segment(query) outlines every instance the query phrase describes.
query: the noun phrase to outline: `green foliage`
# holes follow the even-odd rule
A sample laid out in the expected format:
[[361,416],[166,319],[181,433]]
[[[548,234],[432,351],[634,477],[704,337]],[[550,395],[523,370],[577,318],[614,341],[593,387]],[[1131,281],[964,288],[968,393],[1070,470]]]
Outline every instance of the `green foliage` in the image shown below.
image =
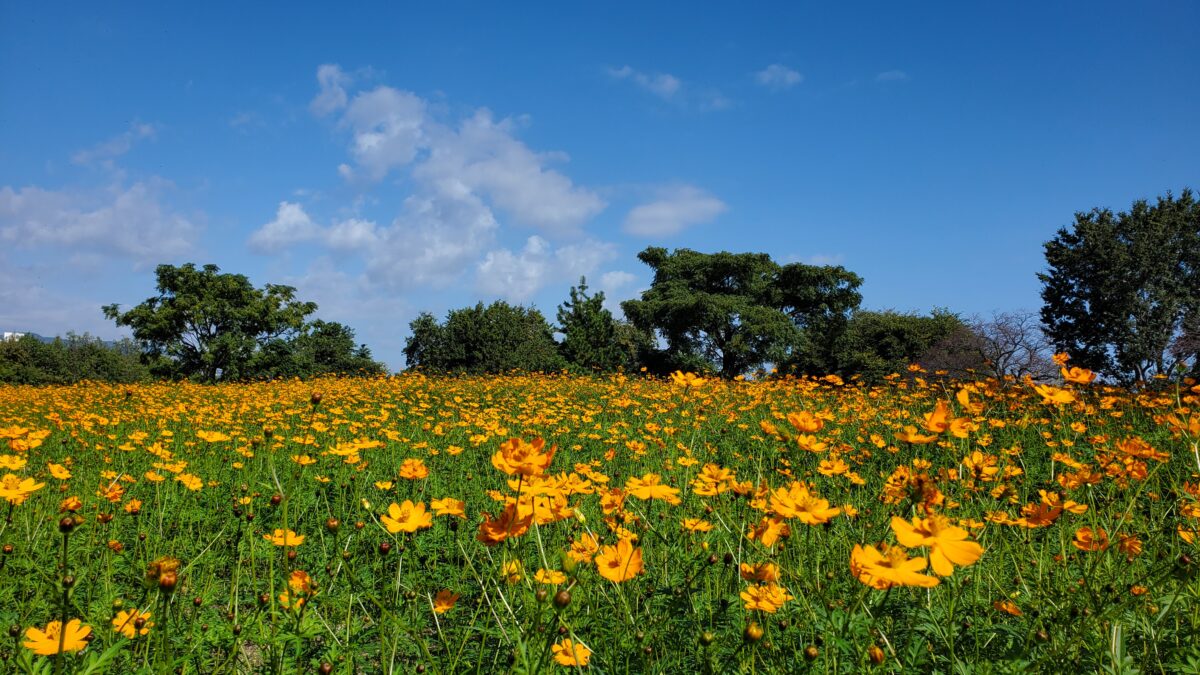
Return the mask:
[[840,267],[815,267],[796,263],[780,267],[767,254],[718,252],[710,255],[682,248],[669,253],[666,249],[651,246],[640,253],[638,258],[655,270],[653,284],[639,299],[624,302],[622,306],[633,325],[665,341],[668,353],[662,363],[707,363],[727,379],[769,363],[792,362],[815,365],[828,353],[838,332],[844,328],[847,315],[861,301],[857,289],[862,279]]
[[287,339],[276,339],[266,344],[256,355],[248,369],[248,374],[253,377],[308,377],[327,374],[375,376],[383,374],[387,371],[383,364],[372,359],[370,350],[365,344],[356,345],[354,329],[337,322],[329,322],[318,319],[305,325],[297,334]]
[[68,334],[66,338],[57,338],[50,342],[44,342],[33,336],[28,335],[12,340],[0,341],[0,382],[19,384],[67,384],[84,380],[128,383],[147,380],[150,376],[149,369],[140,361],[140,351],[133,341],[125,339],[110,345],[97,338],[87,335]]
[[602,291],[588,296],[586,278],[581,278],[578,287],[571,287],[569,300],[558,307],[557,318],[560,332],[565,336],[559,346],[560,352],[571,367],[584,372],[611,372],[623,369],[632,370],[639,362],[639,352],[650,345],[648,338],[627,323],[615,319],[610,311],[603,307],[605,297]]
[[969,334],[970,330],[957,315],[946,310],[935,310],[928,316],[888,311],[858,311],[851,317],[845,331],[834,347],[833,359],[837,367],[831,370],[844,376],[858,375],[868,382],[874,382],[891,373],[903,372],[909,364],[933,362],[932,367],[941,368],[944,360],[962,353],[969,358],[974,355],[973,366],[983,367],[983,360],[977,351],[970,351],[970,346],[960,347],[965,332]]
[[1042,321],[1057,350],[1069,352],[1073,363],[1127,382],[1143,382],[1157,374],[1169,375],[1178,365],[1196,364],[1200,346],[1192,336],[1200,322],[1200,205],[1188,189],[1178,197],[1159,197],[1153,205],[1144,200],[1135,201],[1130,211],[1116,214],[1105,208],[1076,214],[1072,227],[1060,229],[1055,238],[1043,245],[1048,269],[1038,275],[1042,283]]
[[198,269],[191,262],[181,266],[159,265],[156,269],[158,295],[123,313],[116,304],[103,307],[104,314],[118,325],[129,327],[154,364],[156,375],[193,378],[205,381],[242,378],[251,374],[247,368],[260,347],[274,340],[291,337],[303,327],[305,318],[317,309],[316,303],[296,301],[294,287],[268,284],[262,289],[255,288],[243,274],[220,273],[218,266],[210,264]]
[[498,373],[516,370],[535,372],[550,372],[560,370],[566,365],[553,338],[553,329],[538,310],[497,301],[485,307],[483,303],[449,312],[444,324],[439,325],[430,313],[421,313],[410,325],[411,336],[407,340],[404,352],[408,366],[432,372],[481,373]]

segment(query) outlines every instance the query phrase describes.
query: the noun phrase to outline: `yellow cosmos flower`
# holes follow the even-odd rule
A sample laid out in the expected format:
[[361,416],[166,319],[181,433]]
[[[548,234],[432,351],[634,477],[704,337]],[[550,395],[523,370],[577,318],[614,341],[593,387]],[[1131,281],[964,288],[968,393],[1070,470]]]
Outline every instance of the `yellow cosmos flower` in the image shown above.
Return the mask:
[[0,498],[4,499],[13,505],[21,505],[34,492],[44,487],[45,483],[39,483],[31,478],[23,478],[10,473],[0,479]]
[[300,535],[289,529],[275,529],[271,535],[264,534],[263,538],[276,546],[283,546],[294,547],[303,544],[306,536]]
[[399,476],[404,479],[413,480],[423,479],[429,476],[429,470],[425,464],[421,459],[410,458],[405,460],[402,464],[399,470]]
[[941,582],[936,578],[919,573],[927,567],[927,560],[921,557],[909,558],[904,548],[898,546],[886,547],[883,552],[873,546],[863,546],[856,544],[851,553],[850,565],[851,571],[860,582],[879,590],[885,590],[894,586],[935,587]]
[[518,438],[513,438],[500,445],[500,449],[492,456],[492,463],[494,467],[508,475],[541,476],[547,471],[557,449],[553,447],[548,451],[544,451],[544,440],[539,437],[527,443]]
[[92,630],[90,626],[83,625],[79,619],[72,619],[63,627],[61,621],[50,621],[44,630],[34,627],[26,630],[23,646],[37,654],[45,656],[58,654],[61,640],[63,653],[79,651],[87,647],[88,643],[86,638],[91,635]]
[[930,562],[934,572],[940,576],[951,576],[955,565],[966,566],[973,564],[982,556],[983,548],[978,543],[967,540],[969,534],[965,529],[951,525],[949,518],[935,514],[924,519],[914,518],[910,523],[899,517],[892,517],[891,526],[900,544],[907,547],[925,546],[930,549]]
[[558,664],[569,667],[584,667],[588,665],[592,651],[582,644],[565,638],[563,641],[552,645],[552,652],[555,660]]
[[604,546],[595,558],[597,569],[601,576],[616,583],[622,582],[632,578],[644,571],[642,552],[640,548],[635,548],[629,540],[623,539],[614,546]]
[[432,514],[427,512],[425,504],[421,502],[415,503],[410,500],[406,500],[401,504],[392,503],[388,508],[388,513],[379,518],[389,533],[407,532],[412,533],[432,526]]
[[[147,635],[154,624],[151,618],[151,612],[147,610],[133,609],[120,611],[111,622],[114,631],[121,634],[130,639],[134,639],[139,635]],[[141,621],[139,626],[139,618]]]

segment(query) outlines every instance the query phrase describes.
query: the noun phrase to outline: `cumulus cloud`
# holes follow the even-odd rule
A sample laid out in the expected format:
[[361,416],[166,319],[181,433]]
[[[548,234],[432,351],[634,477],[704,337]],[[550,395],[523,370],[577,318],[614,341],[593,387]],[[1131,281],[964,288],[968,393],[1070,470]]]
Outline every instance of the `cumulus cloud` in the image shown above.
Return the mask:
[[337,64],[324,64],[318,67],[317,74],[319,93],[310,103],[310,111],[319,116],[326,116],[344,107],[347,102],[347,96],[346,87],[350,85],[351,79]]
[[756,82],[760,85],[775,91],[781,91],[790,88],[803,82],[803,75],[797,71],[781,64],[774,63],[755,73],[754,77]]
[[107,168],[113,168],[113,163],[115,159],[127,153],[140,141],[155,138],[158,132],[156,125],[143,123],[135,123],[126,131],[93,147],[78,151],[72,155],[71,160],[74,164],[85,166],[98,165]]
[[727,210],[727,205],[716,197],[696,187],[688,185],[681,185],[661,190],[656,200],[634,207],[626,216],[623,227],[626,232],[640,236],[655,237],[675,234],[692,225],[709,223]]
[[[347,160],[338,170],[351,184],[364,189],[391,176],[399,176],[412,189],[395,218],[388,224],[355,217],[326,224],[313,219],[299,202],[281,201],[272,220],[254,231],[247,243],[251,250],[269,255],[295,245],[314,244],[330,254],[355,255],[362,263],[364,288],[393,291],[421,288],[445,288],[461,282],[473,272],[478,286],[508,298],[527,298],[547,283],[580,270],[591,271],[613,251],[610,245],[594,242],[556,247],[543,237],[579,239],[583,225],[607,206],[595,192],[576,184],[553,166],[568,160],[564,153],[535,151],[517,137],[524,118],[498,118],[484,107],[459,118],[446,119],[435,106],[416,94],[384,85],[357,92],[350,91],[353,79],[336,66],[326,65],[317,70],[319,92],[309,106],[316,115],[333,115],[335,131],[348,135]],[[495,247],[502,219],[543,233],[530,238],[519,252]]]
[[535,235],[528,238],[524,246],[519,252],[503,249],[489,251],[478,266],[477,277],[477,287],[485,293],[514,302],[525,302],[531,299],[536,292],[550,283],[573,281],[592,272],[605,262],[615,257],[615,246],[592,241],[554,248],[544,239]]
[[191,251],[199,235],[200,226],[188,217],[173,211],[165,202],[165,193],[171,188],[171,184],[158,178],[127,186],[115,185],[100,191],[48,190],[33,186],[14,189],[9,186],[0,187],[0,241],[13,248],[59,247],[64,249],[109,253],[146,264],[176,258]]

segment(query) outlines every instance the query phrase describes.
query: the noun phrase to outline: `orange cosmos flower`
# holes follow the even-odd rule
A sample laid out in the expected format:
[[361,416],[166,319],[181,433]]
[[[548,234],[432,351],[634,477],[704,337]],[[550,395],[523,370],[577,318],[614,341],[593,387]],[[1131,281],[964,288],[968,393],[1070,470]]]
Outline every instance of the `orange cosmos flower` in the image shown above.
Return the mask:
[[429,470],[425,464],[421,459],[410,458],[405,460],[402,464],[399,470],[399,476],[404,479],[415,480],[423,479],[429,476]]
[[495,468],[509,475],[539,476],[545,473],[556,451],[554,446],[548,451],[543,451],[544,445],[544,440],[538,437],[528,444],[517,437],[500,444],[500,450],[493,455],[492,463]]
[[748,581],[771,582],[777,581],[779,577],[778,571],[778,566],[772,563],[766,562],[752,565],[743,562],[740,566],[740,574],[742,578]]
[[749,611],[762,611],[770,613],[774,613],[788,601],[794,598],[782,587],[774,583],[768,583],[759,585],[751,585],[739,595],[744,602],[745,609]]
[[1089,370],[1077,367],[1066,368],[1062,366],[1061,371],[1062,378],[1067,382],[1078,384],[1090,384],[1095,381],[1097,374]]
[[55,479],[62,480],[69,480],[72,476],[71,472],[65,467],[59,464],[50,463],[48,467],[50,473]]
[[275,529],[271,535],[264,534],[263,538],[276,546],[284,546],[293,547],[301,545],[305,539],[305,535],[300,535],[289,529]]
[[476,539],[487,546],[493,546],[503,541],[509,537],[519,536],[527,532],[532,523],[533,513],[521,514],[515,503],[510,503],[501,514],[499,518],[493,519],[490,514],[484,513],[485,521],[480,524]]
[[644,571],[642,552],[640,548],[635,548],[629,540],[623,539],[614,546],[604,546],[595,558],[598,570],[601,576],[616,583],[622,582],[632,578]]
[[461,518],[465,518],[465,502],[457,499],[447,497],[442,499],[436,499],[431,502],[431,506],[436,516],[455,516]]
[[946,431],[950,425],[950,411],[947,402],[943,400],[938,400],[934,410],[924,416],[923,427],[929,431],[936,434],[940,434]]
[[873,546],[861,546],[856,544],[852,550],[850,564],[851,571],[861,583],[879,590],[885,590],[894,586],[934,587],[940,583],[939,579],[919,573],[927,567],[927,560],[921,557],[909,558],[904,548],[898,546],[886,547],[881,551]]
[[687,518],[682,521],[682,529],[693,532],[707,532],[712,531],[715,527],[709,522],[701,519]]
[[208,431],[202,430],[196,432],[197,437],[207,442],[212,443],[222,442],[231,440],[231,436],[221,432],[215,431]]
[[771,548],[777,543],[780,538],[790,536],[790,528],[785,519],[779,516],[763,517],[759,523],[751,525],[747,538],[751,540],[759,540],[762,545]]
[[661,483],[661,478],[658,474],[648,473],[641,478],[629,478],[625,484],[626,493],[641,500],[660,499],[672,505],[677,505],[682,502],[678,496],[680,490]]
[[555,661],[559,664],[568,667],[584,667],[588,665],[592,651],[581,643],[575,642],[568,638],[551,646]]
[[968,533],[965,529],[951,525],[949,519],[936,513],[924,519],[914,517],[911,524],[900,517],[892,517],[891,525],[900,544],[907,547],[924,546],[930,548],[930,562],[934,572],[940,576],[948,576],[952,574],[955,565],[966,566],[973,564],[981,557],[983,549],[978,543],[967,541]]
[[572,543],[570,548],[566,554],[569,558],[578,563],[588,563],[592,562],[593,555],[599,550],[599,545],[596,537],[588,533],[583,533],[580,538]]
[[437,593],[433,601],[433,611],[439,614],[444,614],[454,607],[461,595],[452,592],[448,589],[443,589]]
[[[118,612],[111,623],[114,631],[121,634],[130,639],[134,639],[139,635],[147,635],[154,624],[149,610],[132,609]],[[138,624],[139,618],[143,620],[140,628]]]
[[909,425],[904,427],[904,431],[895,433],[897,440],[917,445],[931,443],[937,440],[938,435],[924,435],[919,433],[918,429],[915,426]]
[[88,643],[86,638],[91,635],[92,630],[89,626],[83,625],[79,619],[71,619],[64,628],[60,621],[50,621],[44,630],[34,627],[26,630],[23,646],[36,654],[46,656],[58,654],[61,640],[63,653],[79,651],[87,647]]
[[59,513],[70,512],[74,513],[80,509],[83,505],[80,499],[75,496],[70,496],[61,501],[59,507]]
[[427,512],[424,503],[420,502],[414,504],[411,500],[406,500],[400,506],[393,502],[388,508],[387,514],[379,517],[389,533],[407,532],[412,533],[432,526],[432,514]]
[[795,518],[808,525],[824,524],[842,511],[838,508],[829,506],[829,502],[810,492],[807,486],[800,482],[792,482],[788,488],[778,488],[771,493],[771,507],[775,514],[784,518]]
[[798,431],[802,433],[809,434],[815,433],[821,430],[824,425],[824,421],[820,418],[807,411],[802,411],[798,413],[791,413],[787,415],[787,421]]
[[1085,526],[1078,529],[1072,542],[1073,546],[1082,551],[1102,551],[1107,549],[1109,545],[1109,541],[1107,533],[1102,529],[1093,529]]
[[993,602],[993,606],[996,610],[1004,612],[1014,616],[1022,616],[1023,614],[1022,610],[1011,600],[1007,599]]
[[0,481],[0,497],[6,500],[13,505],[22,505],[31,493],[44,487],[45,483],[38,483],[32,478],[23,479],[13,474],[6,474]]
[[1034,389],[1043,398],[1043,403],[1053,405],[1060,405],[1073,403],[1076,399],[1074,393],[1066,389],[1057,388],[1050,385],[1034,385]]

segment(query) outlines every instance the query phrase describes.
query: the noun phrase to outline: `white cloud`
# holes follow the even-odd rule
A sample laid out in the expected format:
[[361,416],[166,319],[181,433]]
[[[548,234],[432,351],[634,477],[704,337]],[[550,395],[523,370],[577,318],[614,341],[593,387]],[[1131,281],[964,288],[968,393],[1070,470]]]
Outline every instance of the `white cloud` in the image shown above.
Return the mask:
[[907,73],[901,70],[889,70],[877,74],[875,78],[877,82],[898,82],[905,81],[910,78]]
[[10,247],[19,248],[60,247],[70,250],[110,253],[144,263],[151,263],[179,257],[192,250],[201,228],[188,217],[172,211],[164,202],[164,195],[172,186],[159,178],[125,186],[113,185],[101,191],[49,190],[34,186],[14,190],[11,186],[0,187],[0,240]]
[[719,199],[700,189],[689,185],[681,185],[661,190],[657,200],[634,207],[627,215],[623,227],[626,232],[636,235],[650,237],[664,236],[675,234],[690,226],[710,222],[727,210],[727,205]]
[[615,246],[593,241],[565,246],[555,249],[544,239],[535,235],[528,238],[522,250],[515,253],[508,249],[490,250],[478,266],[477,287],[487,294],[515,302],[528,302],[539,290],[552,283],[577,281],[579,277],[591,273],[605,262],[615,257]]
[[795,70],[778,63],[774,63],[754,74],[755,81],[760,85],[776,91],[788,89],[802,82],[804,78],[802,74]]
[[609,75],[619,80],[629,80],[641,88],[665,100],[669,100],[679,94],[683,84],[680,79],[672,75],[664,73],[655,73],[651,74],[638,71],[627,65],[620,68],[608,68]]
[[313,240],[321,236],[321,228],[313,222],[300,204],[283,201],[279,204],[275,219],[262,226],[251,235],[249,244],[252,249],[259,252],[274,252],[295,244]]
[[365,171],[365,179],[378,182],[392,169],[411,163],[424,143],[424,127],[426,123],[425,101],[411,93],[381,86],[370,91],[357,94],[346,109],[340,124],[353,130],[353,138],[350,150],[358,166]]
[[673,75],[665,73],[645,73],[626,65],[619,68],[606,68],[607,74],[615,80],[629,82],[658,98],[684,108],[705,111],[718,111],[732,108],[735,102],[714,88],[690,84]]
[[320,90],[318,94],[310,103],[310,108],[315,115],[325,116],[345,107],[347,100],[346,87],[350,85],[352,79],[335,64],[322,64],[317,71],[317,77]]
[[157,128],[154,124],[134,123],[128,130],[110,139],[90,148],[74,153],[71,158],[72,162],[80,166],[98,165],[111,169],[115,159],[129,152],[136,143],[143,140],[154,139],[157,133]]

